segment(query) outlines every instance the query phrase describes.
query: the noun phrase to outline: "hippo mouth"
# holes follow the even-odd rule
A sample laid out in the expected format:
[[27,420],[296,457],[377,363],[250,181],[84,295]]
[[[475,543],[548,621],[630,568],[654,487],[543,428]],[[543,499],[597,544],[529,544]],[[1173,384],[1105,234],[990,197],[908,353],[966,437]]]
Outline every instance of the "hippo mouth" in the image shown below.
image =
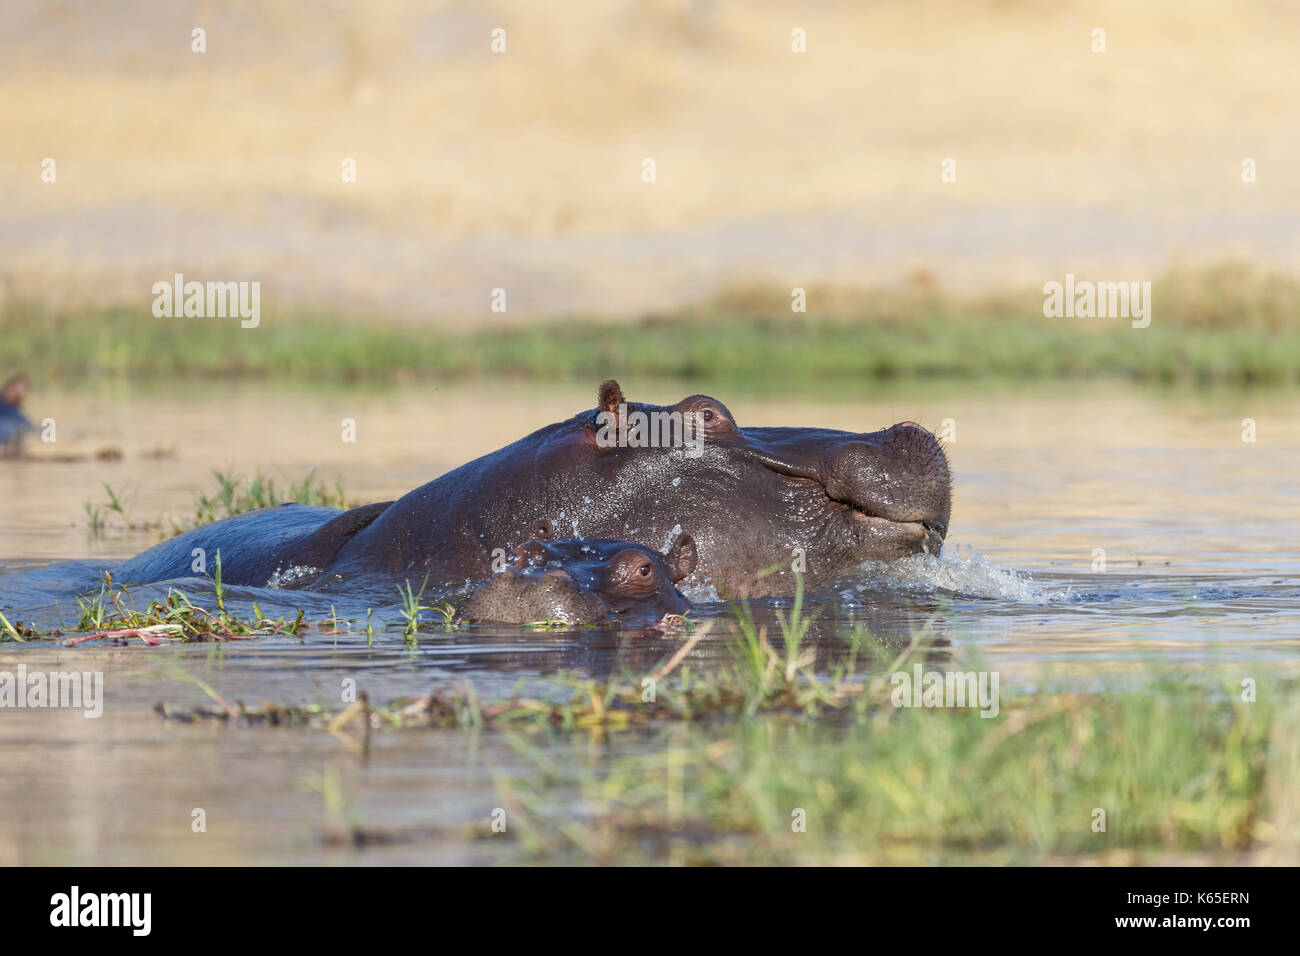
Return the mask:
[[827,494],[828,500],[847,509],[851,521],[859,523],[868,534],[878,539],[884,537],[904,541],[913,540],[917,542],[916,551],[922,553],[940,555],[947,530],[937,527],[930,519],[910,520],[897,520],[872,512],[869,507],[835,498]]
[[865,545],[870,544],[875,551],[883,546],[909,554],[913,553],[940,554],[947,529],[937,523],[937,518],[928,517],[892,516],[873,503],[835,495],[820,478],[790,473],[789,477],[800,478],[819,491],[829,509],[841,515]]

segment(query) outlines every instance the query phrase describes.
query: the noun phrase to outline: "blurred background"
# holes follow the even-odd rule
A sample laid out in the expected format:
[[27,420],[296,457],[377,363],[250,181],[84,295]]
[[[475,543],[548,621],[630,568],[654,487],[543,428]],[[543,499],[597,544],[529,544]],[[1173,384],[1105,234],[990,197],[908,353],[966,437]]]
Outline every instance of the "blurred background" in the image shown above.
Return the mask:
[[[125,484],[150,523],[165,509],[185,513],[212,469],[278,468],[284,488],[311,470],[344,478],[352,501],[389,497],[592,402],[597,382],[616,376],[633,399],[666,402],[699,390],[722,396],[745,424],[817,424],[863,430],[910,418],[941,429],[962,482],[958,516],[976,517],[978,546],[1003,549],[1012,536],[979,508],[1004,508],[1007,483],[1081,483],[1049,512],[1153,511],[1076,474],[1082,454],[1113,468],[1115,441],[1223,452],[1220,475],[1261,466],[1241,456],[1241,419],[1260,420],[1261,441],[1291,440],[1300,370],[1300,122],[1300,3],[752,2],[697,0],[330,2],[188,2],[13,0],[0,7],[0,377],[28,373],[27,417],[57,422],[57,442],[27,441],[28,457],[75,466],[0,469],[0,494],[16,506],[0,554],[51,557],[87,550],[130,554],[151,536],[86,543],[85,527]],[[1044,318],[1042,285],[1070,274],[1092,281],[1152,281],[1151,327],[1133,330],[1128,319]],[[232,318],[156,318],[153,283],[185,279],[261,283],[261,324],[249,330]],[[1069,476],[1031,471],[1047,434],[1075,449]],[[1005,557],[1052,560],[1076,547],[1066,540],[1045,551],[1010,546]],[[360,422],[356,444],[340,442],[342,418]]]
[[[308,16],[297,3],[10,0],[0,11],[0,280],[5,301],[58,307],[148,306],[152,282],[169,277],[261,280],[264,311],[310,308],[455,328],[553,316],[631,317],[695,305],[736,287],[773,286],[787,315],[791,288],[861,289],[916,281],[960,293],[1040,286],[1067,271],[1121,280],[1239,259],[1291,273],[1300,250],[1297,36],[1300,10],[1295,3],[762,2],[662,0],[316,3]],[[508,290],[506,316],[489,311],[492,288]],[[206,53],[191,52],[193,28],[206,30]],[[1245,157],[1257,162],[1257,182],[1241,182]],[[57,182],[42,182],[42,161],[56,159]],[[955,159],[956,182],[940,181],[943,159]],[[341,181],[343,159],[356,160],[356,182]],[[505,53],[491,52],[493,29],[505,30]],[[642,182],[642,159],[654,159],[656,182]],[[793,30],[805,30],[806,53],[792,52]],[[1094,53],[1093,29],[1104,29],[1105,53]],[[809,312],[830,307],[829,293],[810,301]]]

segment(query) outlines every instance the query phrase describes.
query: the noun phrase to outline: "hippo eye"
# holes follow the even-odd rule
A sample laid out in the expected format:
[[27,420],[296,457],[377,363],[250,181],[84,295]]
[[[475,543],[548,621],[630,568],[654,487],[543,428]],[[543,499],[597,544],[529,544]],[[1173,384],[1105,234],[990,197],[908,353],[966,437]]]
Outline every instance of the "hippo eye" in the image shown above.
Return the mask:
[[659,585],[661,580],[654,562],[647,559],[646,555],[630,548],[617,555],[612,561],[607,577],[608,586],[615,591],[624,590],[628,593],[639,595],[652,594]]
[[679,404],[684,416],[689,416],[695,425],[706,430],[711,434],[720,433],[735,426],[726,409],[714,400],[703,396],[694,396]]

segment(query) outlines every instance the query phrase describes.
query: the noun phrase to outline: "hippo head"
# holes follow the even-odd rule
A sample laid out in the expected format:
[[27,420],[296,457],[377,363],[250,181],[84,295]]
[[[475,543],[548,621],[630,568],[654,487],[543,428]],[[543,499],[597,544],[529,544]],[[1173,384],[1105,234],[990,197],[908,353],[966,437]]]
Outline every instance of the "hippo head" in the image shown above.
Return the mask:
[[[680,529],[689,529],[699,550],[699,565],[685,584],[714,587],[723,598],[791,594],[799,571],[808,587],[828,586],[858,571],[864,560],[890,560],[918,553],[938,554],[948,529],[951,482],[946,458],[933,434],[911,421],[867,434],[803,427],[742,427],[724,404],[708,395],[692,395],[670,406],[628,403],[616,381],[600,386],[597,407],[545,428],[448,474],[405,499],[384,519],[383,535],[401,535],[400,568],[433,567],[440,555],[475,549],[485,577],[494,548],[508,552],[527,540],[575,537],[631,541],[662,549]],[[443,520],[411,526],[425,516],[458,516],[451,524]]]
[[562,539],[548,542],[530,540],[514,551],[513,564],[484,582],[473,593],[459,615],[464,619],[512,623],[558,621],[573,624],[596,624],[614,622],[625,625],[656,622],[668,614],[684,614],[691,605],[673,585],[695,569],[697,558],[692,538],[684,534],[678,536],[665,556],[638,543],[597,539]]
[[831,585],[860,571],[863,560],[890,560],[918,553],[938,554],[948,528],[951,482],[945,456],[933,434],[909,421],[869,434],[800,427],[742,427],[723,403],[706,395],[692,395],[670,406],[628,403],[616,381],[600,386],[597,407],[541,429],[439,477],[388,506],[339,549],[324,578],[328,583],[364,573],[434,574],[449,580],[475,580],[489,577],[501,557],[529,541],[568,538],[625,541],[663,550],[682,529],[689,529],[698,549],[698,564],[683,585],[713,587],[722,598],[792,594],[798,573],[809,588]]

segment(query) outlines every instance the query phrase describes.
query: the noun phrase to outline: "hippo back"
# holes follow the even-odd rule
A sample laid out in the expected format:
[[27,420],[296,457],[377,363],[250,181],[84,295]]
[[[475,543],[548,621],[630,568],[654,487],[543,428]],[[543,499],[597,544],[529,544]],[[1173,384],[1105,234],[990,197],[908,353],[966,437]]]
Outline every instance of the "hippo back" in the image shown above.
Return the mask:
[[[228,583],[266,586],[278,572],[283,575],[294,567],[305,567],[315,556],[303,545],[333,519],[345,513],[337,509],[287,503],[253,511],[206,525],[167,540],[125,562],[114,573],[115,579],[123,584],[156,582],[191,576],[215,574],[217,557],[220,551],[223,579]],[[283,563],[292,555],[291,565]]]

